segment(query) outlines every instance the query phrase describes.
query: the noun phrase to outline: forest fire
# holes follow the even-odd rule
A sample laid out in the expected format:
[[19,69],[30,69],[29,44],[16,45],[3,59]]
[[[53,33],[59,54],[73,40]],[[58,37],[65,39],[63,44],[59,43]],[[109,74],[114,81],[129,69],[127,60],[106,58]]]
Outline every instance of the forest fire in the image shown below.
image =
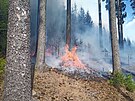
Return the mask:
[[67,44],[65,47],[65,54],[66,55],[62,56],[61,60],[62,58],[62,65],[65,67],[73,67],[80,68],[84,69],[85,68],[85,64],[82,63],[77,55],[76,51],[77,49],[77,47],[76,46],[71,49],[73,50],[69,51],[69,47]]

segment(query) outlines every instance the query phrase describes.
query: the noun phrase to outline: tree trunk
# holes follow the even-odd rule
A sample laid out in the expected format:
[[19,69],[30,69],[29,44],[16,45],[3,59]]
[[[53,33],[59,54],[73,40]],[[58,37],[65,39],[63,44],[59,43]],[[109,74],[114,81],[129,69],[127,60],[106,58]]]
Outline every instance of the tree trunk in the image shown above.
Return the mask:
[[118,22],[118,29],[119,41],[120,49],[123,49],[123,30],[122,26],[123,28],[122,24],[123,26],[122,21],[122,13],[121,0],[117,0],[117,6],[118,18],[117,16]]
[[71,40],[71,0],[67,0],[67,16],[66,29],[66,43],[70,48]]
[[120,6],[119,8],[120,4],[119,5],[120,1],[121,0],[116,0],[117,10],[116,8],[117,13],[117,17],[118,23],[117,22],[118,30],[119,42],[119,47],[120,45],[121,39],[121,35],[120,22]]
[[40,17],[39,21],[40,19],[39,24],[39,28],[38,39],[37,54],[36,63],[36,67],[40,69],[41,70],[45,69],[44,68],[45,60],[45,47],[46,39],[45,41],[46,33],[46,0],[41,0],[39,1],[40,3]]
[[8,23],[7,42],[7,55],[6,53],[7,64],[5,69],[5,73],[4,90],[3,101],[31,101],[31,71],[30,52],[30,9],[30,4],[29,0],[9,0],[9,10]]
[[[111,16],[110,11],[110,0],[108,0],[108,6],[109,4],[108,8],[109,7],[108,11],[109,23],[109,29],[111,32],[110,28],[111,30],[111,19],[110,14]],[[110,31],[109,37],[110,41],[108,42],[111,42],[111,33]]]
[[124,49],[124,44],[123,31],[123,25],[122,22],[120,27],[121,29],[121,49]]
[[[35,57],[37,56],[38,44],[38,36],[39,26],[38,28],[39,24],[40,14],[40,0],[38,0],[38,5],[37,16],[38,14],[37,19],[37,29],[36,40],[36,44]],[[34,1],[33,0],[33,2],[34,2]]]
[[122,13],[122,5],[121,4],[122,0],[119,0],[120,4],[119,2],[120,12],[120,28],[121,32],[120,39],[120,48],[123,49],[124,48],[123,35],[123,24],[122,20],[123,22]]
[[121,70],[120,63],[119,48],[117,36],[116,21],[115,5],[115,0],[110,0],[110,19],[111,17],[110,26],[111,37],[112,51],[112,55],[113,69],[113,73],[118,72],[122,71]]
[[98,0],[98,6],[99,18],[99,38],[100,42],[99,40],[100,44],[100,47],[103,48],[103,44],[102,40],[103,42],[102,37],[102,21],[101,8],[101,0]]

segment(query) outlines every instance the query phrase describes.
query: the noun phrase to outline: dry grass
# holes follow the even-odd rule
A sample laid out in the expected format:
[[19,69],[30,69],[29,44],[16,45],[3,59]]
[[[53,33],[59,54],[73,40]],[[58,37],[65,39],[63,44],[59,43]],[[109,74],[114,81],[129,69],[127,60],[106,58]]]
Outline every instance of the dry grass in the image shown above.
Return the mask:
[[[95,80],[96,81],[91,80],[91,81],[79,79],[76,79],[69,77],[57,72],[58,71],[47,71],[43,73],[41,73],[38,71],[36,71],[35,74],[34,84],[33,97],[38,100],[41,101],[135,101],[135,93],[133,93],[129,92],[124,89],[120,89],[118,90],[112,86],[108,84],[109,83],[105,80],[101,80],[103,79],[97,81]],[[3,76],[0,76],[0,101],[2,100],[3,84]]]
[[44,73],[39,73],[41,72],[36,71],[35,75],[34,88],[34,98],[38,99],[40,101],[135,101],[135,93],[131,93],[126,91],[123,89],[122,89],[118,91],[117,89],[110,85],[108,83],[106,80],[90,81],[79,79],[75,79],[64,75],[55,71],[48,71]]

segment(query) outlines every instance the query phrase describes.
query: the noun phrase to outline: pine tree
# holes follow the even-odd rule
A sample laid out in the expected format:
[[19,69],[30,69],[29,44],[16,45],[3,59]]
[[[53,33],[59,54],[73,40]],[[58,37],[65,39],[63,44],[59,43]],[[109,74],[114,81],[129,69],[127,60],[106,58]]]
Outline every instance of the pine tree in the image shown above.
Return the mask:
[[123,29],[124,19],[127,15],[127,13],[125,11],[126,5],[123,0],[116,0],[116,13],[118,21],[118,27],[119,41],[120,49],[123,49],[124,48],[123,35]]
[[132,9],[134,10],[133,14],[135,15],[135,0],[130,0]]
[[45,60],[45,45],[46,31],[46,0],[40,0],[40,17],[39,26],[38,41],[37,56],[36,63],[36,67],[40,69],[41,70],[45,69],[44,68]]
[[71,0],[67,0],[67,16],[66,29],[66,43],[70,48],[71,42]]
[[[126,18],[127,14],[125,11],[126,5],[124,2],[124,0],[115,0],[116,11],[116,15],[118,20],[118,24],[116,25],[118,25],[118,29],[119,43],[121,49],[125,48],[124,47],[123,36],[123,30],[124,18]],[[109,4],[110,0],[103,0],[101,1],[106,1],[106,7],[105,5],[106,10],[108,10],[110,12],[109,9],[110,11],[109,6]],[[109,14],[109,23],[110,21],[110,13]]]
[[85,25],[89,27],[92,27],[93,23],[91,16],[90,15],[88,10],[87,13],[85,15]]
[[103,48],[103,43],[102,40],[103,42],[102,37],[102,21],[101,8],[101,0],[98,0],[98,7],[99,19],[99,39],[100,47]]
[[31,101],[31,71],[30,52],[30,1],[28,0],[9,0],[9,4],[8,19],[9,23],[8,23],[7,42],[7,55],[6,53],[7,64],[5,70],[5,75],[4,88],[4,92],[3,101]]
[[110,26],[111,39],[112,49],[112,56],[113,70],[114,75],[115,73],[116,72],[120,72],[121,70],[120,63],[119,48],[117,36],[116,23],[116,14],[115,5],[115,1],[114,0],[110,0],[110,19],[111,17]]
[[79,24],[78,27],[81,33],[85,32],[85,25],[84,27],[85,23],[85,12],[83,8],[81,7],[79,12],[78,19]]

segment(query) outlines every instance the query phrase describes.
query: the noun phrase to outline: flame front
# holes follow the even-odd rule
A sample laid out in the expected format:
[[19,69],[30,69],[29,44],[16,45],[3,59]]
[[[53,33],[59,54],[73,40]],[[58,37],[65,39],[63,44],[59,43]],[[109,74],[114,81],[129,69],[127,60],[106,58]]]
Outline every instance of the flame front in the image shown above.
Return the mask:
[[65,54],[66,55],[62,56],[61,60],[62,59],[63,66],[66,67],[74,67],[81,68],[85,68],[85,65],[80,61],[79,57],[78,57],[76,52],[77,48],[76,46],[71,49],[73,50],[69,51],[69,47],[67,44],[65,47]]

